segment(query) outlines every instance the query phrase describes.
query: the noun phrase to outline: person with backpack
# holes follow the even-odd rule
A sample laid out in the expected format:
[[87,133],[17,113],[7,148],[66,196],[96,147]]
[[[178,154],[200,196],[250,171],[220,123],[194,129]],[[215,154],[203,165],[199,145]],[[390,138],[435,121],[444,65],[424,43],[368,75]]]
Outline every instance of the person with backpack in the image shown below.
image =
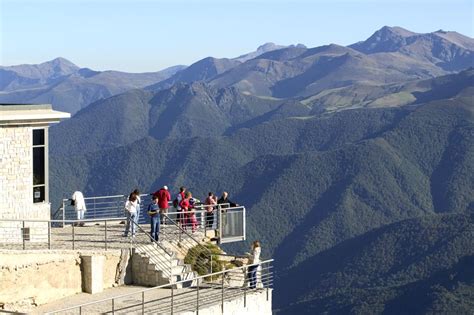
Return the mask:
[[84,220],[85,212],[87,211],[85,201],[83,194],[79,191],[75,191],[72,196],[71,199],[71,204],[75,209],[77,213],[77,221],[73,225],[78,226],[76,225],[83,226],[84,226],[84,222],[81,221]]
[[160,223],[162,224],[166,224],[166,218],[165,216],[168,212],[168,208],[169,208],[168,204],[171,199],[171,197],[167,186],[165,185],[160,189],[153,194],[153,196],[157,196],[159,200]]
[[177,223],[183,226],[185,222],[184,221],[185,218],[184,218],[180,204],[185,197],[186,188],[183,186],[180,187],[180,192],[178,193],[173,201],[173,206],[176,210],[178,212],[177,219]]
[[159,217],[160,208],[159,205],[159,200],[158,196],[154,195],[153,194],[152,201],[148,206],[147,211],[147,212],[150,217],[151,227],[151,231],[150,233],[153,240],[158,241],[159,241],[160,224]]
[[133,238],[134,237],[136,228],[135,225],[139,224],[138,223],[137,217],[138,205],[137,196],[133,192],[129,197],[125,204],[125,208],[127,216],[127,219],[126,228],[123,235],[125,237],[129,236],[128,235],[130,231]]

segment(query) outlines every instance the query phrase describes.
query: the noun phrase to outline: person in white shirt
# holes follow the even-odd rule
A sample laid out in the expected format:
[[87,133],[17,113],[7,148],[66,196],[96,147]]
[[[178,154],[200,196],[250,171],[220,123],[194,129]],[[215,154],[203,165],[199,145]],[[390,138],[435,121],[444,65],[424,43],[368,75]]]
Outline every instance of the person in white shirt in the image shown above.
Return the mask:
[[248,267],[248,276],[251,290],[256,288],[257,280],[257,270],[259,266],[261,249],[260,242],[257,240],[253,242],[252,246],[252,250],[249,257],[249,264],[253,265]]
[[[77,213],[77,220],[79,221],[84,220],[85,212],[87,211],[83,194],[79,191],[75,191],[72,196],[71,199],[75,209]],[[82,227],[84,224],[83,222],[79,222],[79,223]]]
[[132,193],[129,198],[126,202],[125,204],[125,208],[127,216],[127,221],[126,228],[123,235],[125,237],[127,237],[130,231],[133,238],[135,235],[135,231],[137,222],[138,200],[137,196],[136,195]]

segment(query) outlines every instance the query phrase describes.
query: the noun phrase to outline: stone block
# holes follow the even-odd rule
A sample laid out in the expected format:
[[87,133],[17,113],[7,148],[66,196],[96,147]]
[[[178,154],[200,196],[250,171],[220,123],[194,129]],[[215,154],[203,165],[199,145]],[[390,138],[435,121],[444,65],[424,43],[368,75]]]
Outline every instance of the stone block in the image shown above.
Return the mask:
[[90,256],[81,256],[82,266],[82,277],[83,291],[92,294],[102,292],[103,290],[104,267],[105,257],[100,255],[92,255]]

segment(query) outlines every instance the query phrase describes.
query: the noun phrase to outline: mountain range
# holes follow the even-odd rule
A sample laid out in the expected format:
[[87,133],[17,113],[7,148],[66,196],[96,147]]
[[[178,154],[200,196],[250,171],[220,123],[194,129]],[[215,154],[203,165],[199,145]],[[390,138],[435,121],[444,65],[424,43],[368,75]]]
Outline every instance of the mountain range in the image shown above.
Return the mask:
[[[87,68],[81,68],[63,58],[59,58],[36,65],[0,66],[0,102],[7,103],[51,103],[54,109],[66,111],[73,114],[92,103],[124,92],[131,89],[140,88],[156,84],[176,74],[179,79],[173,78],[171,82],[177,81],[190,82],[213,76],[227,69],[229,65],[234,65],[269,51],[283,47],[272,43],[266,43],[253,52],[238,57],[233,60],[207,58],[191,66],[190,70],[182,72],[187,67],[181,65],[173,66],[157,72],[141,73],[130,73],[115,71],[97,71]],[[169,80],[163,84],[170,87]]]
[[264,257],[275,257],[275,286],[273,301],[275,312],[282,314],[346,313],[361,314],[446,313],[469,314],[473,309],[474,278],[471,266],[474,258],[474,101],[473,39],[454,32],[437,31],[429,34],[419,34],[397,27],[383,27],[366,40],[346,47],[333,44],[312,48],[301,45],[281,47],[259,54],[226,59],[207,58],[143,88],[129,90],[86,106],[70,119],[50,128],[50,193],[54,208],[78,188],[88,195],[107,195],[124,194],[136,187],[143,191],[152,191],[165,184],[173,191],[185,184],[196,196],[204,197],[208,191],[230,191],[230,199],[247,207],[247,242],[226,245],[224,249],[234,252],[247,252],[249,241],[261,239]]

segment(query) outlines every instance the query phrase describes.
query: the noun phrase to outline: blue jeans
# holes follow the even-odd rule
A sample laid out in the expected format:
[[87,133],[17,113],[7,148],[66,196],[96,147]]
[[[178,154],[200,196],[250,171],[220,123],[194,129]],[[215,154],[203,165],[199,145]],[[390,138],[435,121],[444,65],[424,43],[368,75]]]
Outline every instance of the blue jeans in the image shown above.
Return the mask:
[[[135,234],[136,225],[138,220],[137,220],[138,218],[137,213],[131,213],[127,211],[126,213],[127,215],[127,219],[126,228],[124,234],[124,236],[128,236],[129,230],[131,233],[133,237]],[[132,220],[135,224],[131,223]]]
[[256,265],[248,267],[248,276],[250,284],[250,288],[254,289],[256,288],[257,278],[257,271],[258,265]]
[[159,241],[160,223],[160,215],[158,214],[155,215],[150,217],[151,223],[151,236],[155,241]]

